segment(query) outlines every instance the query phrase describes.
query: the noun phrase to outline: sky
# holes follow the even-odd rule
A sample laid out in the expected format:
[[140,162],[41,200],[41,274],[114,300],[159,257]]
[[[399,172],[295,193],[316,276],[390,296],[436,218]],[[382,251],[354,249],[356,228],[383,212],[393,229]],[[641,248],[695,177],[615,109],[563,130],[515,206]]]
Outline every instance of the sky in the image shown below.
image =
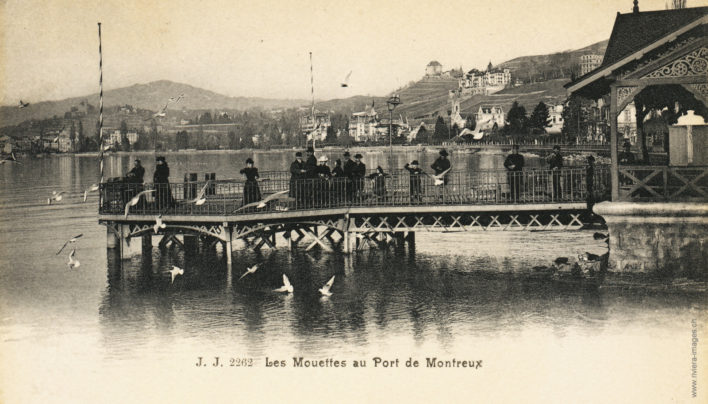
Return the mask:
[[[16,105],[20,100],[34,102],[92,94],[98,91],[98,22],[102,23],[104,90],[164,79],[187,84],[230,96],[310,99],[310,51],[313,61],[315,99],[319,100],[362,95],[383,96],[411,81],[421,79],[428,61],[438,60],[445,70],[462,66],[466,70],[485,67],[489,61],[495,64],[520,56],[549,53],[580,48],[609,38],[617,12],[631,12],[633,0],[377,0],[226,1],[64,0],[0,0],[0,105]],[[665,9],[665,0],[640,0],[641,11]],[[351,70],[350,87],[342,88],[339,84]],[[700,6],[699,0],[688,0],[688,6]]]

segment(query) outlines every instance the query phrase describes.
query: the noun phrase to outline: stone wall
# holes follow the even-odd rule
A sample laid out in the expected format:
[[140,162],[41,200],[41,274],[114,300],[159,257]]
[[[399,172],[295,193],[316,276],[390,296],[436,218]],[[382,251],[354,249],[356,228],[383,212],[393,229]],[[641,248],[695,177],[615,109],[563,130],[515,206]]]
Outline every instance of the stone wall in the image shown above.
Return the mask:
[[610,247],[609,270],[623,272],[644,272],[662,276],[701,278],[708,278],[708,203],[648,203],[604,202],[596,205],[593,210],[606,220],[610,237]]

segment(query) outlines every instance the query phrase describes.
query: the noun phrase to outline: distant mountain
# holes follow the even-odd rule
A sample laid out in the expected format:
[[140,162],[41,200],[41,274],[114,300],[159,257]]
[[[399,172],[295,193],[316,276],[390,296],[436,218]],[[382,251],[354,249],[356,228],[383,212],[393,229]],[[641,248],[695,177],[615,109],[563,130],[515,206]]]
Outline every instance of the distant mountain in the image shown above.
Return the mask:
[[[170,97],[176,97],[183,93],[185,97],[177,103],[171,103],[168,108],[172,109],[205,110],[219,109],[244,110],[252,108],[262,108],[267,109],[296,107],[307,103],[307,100],[281,100],[252,97],[231,97],[185,84],[163,80],[144,84],[137,84],[127,87],[104,91],[104,107],[124,105],[128,104],[138,108],[156,111],[163,107]],[[15,106],[0,106],[0,126],[14,125],[27,120],[47,118],[57,115],[61,117],[74,106],[78,106],[83,100],[98,108],[99,100],[98,93],[86,96],[70,98],[62,100],[31,103],[28,107],[20,109]]]

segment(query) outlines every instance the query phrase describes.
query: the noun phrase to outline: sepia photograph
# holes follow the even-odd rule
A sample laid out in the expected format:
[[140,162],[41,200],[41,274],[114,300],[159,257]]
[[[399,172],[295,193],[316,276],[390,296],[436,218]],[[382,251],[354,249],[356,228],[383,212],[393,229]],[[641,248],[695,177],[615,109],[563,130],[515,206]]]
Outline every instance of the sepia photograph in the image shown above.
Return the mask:
[[0,0],[0,403],[227,403],[240,402],[433,403],[707,403],[708,245],[708,3],[704,0],[325,1]]

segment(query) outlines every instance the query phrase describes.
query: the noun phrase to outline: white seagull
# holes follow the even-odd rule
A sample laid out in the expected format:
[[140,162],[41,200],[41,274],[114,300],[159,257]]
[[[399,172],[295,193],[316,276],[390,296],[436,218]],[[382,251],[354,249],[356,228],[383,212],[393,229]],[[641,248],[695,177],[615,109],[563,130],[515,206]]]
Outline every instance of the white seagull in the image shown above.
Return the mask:
[[141,196],[150,193],[155,192],[155,190],[147,190],[139,193],[126,203],[125,208],[125,218],[127,218],[129,211],[130,207],[133,206],[137,205]]
[[430,177],[434,179],[434,185],[438,186],[444,184],[444,177],[451,169],[452,168],[448,168],[448,169],[439,174],[435,175],[431,174],[426,174]]
[[188,203],[193,203],[198,206],[199,206],[203,205],[206,201],[206,190],[209,184],[208,180],[203,187],[201,189],[197,195],[195,199],[188,201]]
[[61,248],[56,254],[57,255],[59,255],[67,245],[71,243],[75,243],[77,240],[83,236],[83,234],[79,234],[71,238],[67,241],[64,244]]
[[0,159],[0,164],[9,163],[16,163],[21,165],[22,163],[18,161],[17,160],[15,154],[14,156],[14,152],[11,152],[11,156],[8,157],[1,160]]
[[274,289],[274,292],[282,292],[291,293],[295,290],[294,289],[288,278],[284,273],[283,276],[283,284],[280,288]]
[[274,200],[285,200],[283,201],[295,200],[288,196],[289,190],[283,190],[285,191],[276,192],[261,200],[244,205],[235,210],[234,213],[247,208],[254,207],[254,206],[260,209],[266,207],[267,203]]
[[57,202],[61,201],[65,192],[66,191],[59,191],[61,192],[53,191],[52,190],[52,195],[51,197],[47,199],[47,203],[51,205],[52,201],[57,201]]
[[345,78],[344,82],[340,84],[342,88],[343,87],[348,87],[349,85],[349,79],[352,73],[352,71],[350,71]]
[[85,202],[87,201],[87,197],[89,192],[93,192],[98,191],[99,188],[97,184],[92,184],[89,188],[84,191],[83,201]]
[[184,270],[176,266],[173,266],[173,269],[169,270],[169,272],[171,275],[171,283],[173,283],[176,276],[185,274],[184,273]]
[[164,229],[166,228],[166,224],[162,221],[162,215],[158,215],[156,218],[156,222],[153,228],[156,235],[160,229]]
[[21,109],[26,107],[30,105],[30,103],[28,102],[23,102],[21,99],[19,102],[18,108]]
[[324,296],[331,296],[332,294],[330,290],[334,282],[335,276],[332,276],[329,280],[323,287],[319,289],[319,292]]
[[184,98],[184,92],[177,97],[170,97],[169,100],[171,102],[177,102]]
[[70,269],[78,268],[80,265],[80,263],[78,259],[75,259],[75,249],[72,249],[72,250],[69,256],[69,260],[67,264],[68,265]]
[[243,273],[239,279],[240,280],[247,275],[252,274],[258,269],[259,264],[257,264],[249,268],[246,268],[246,272],[244,274]]

